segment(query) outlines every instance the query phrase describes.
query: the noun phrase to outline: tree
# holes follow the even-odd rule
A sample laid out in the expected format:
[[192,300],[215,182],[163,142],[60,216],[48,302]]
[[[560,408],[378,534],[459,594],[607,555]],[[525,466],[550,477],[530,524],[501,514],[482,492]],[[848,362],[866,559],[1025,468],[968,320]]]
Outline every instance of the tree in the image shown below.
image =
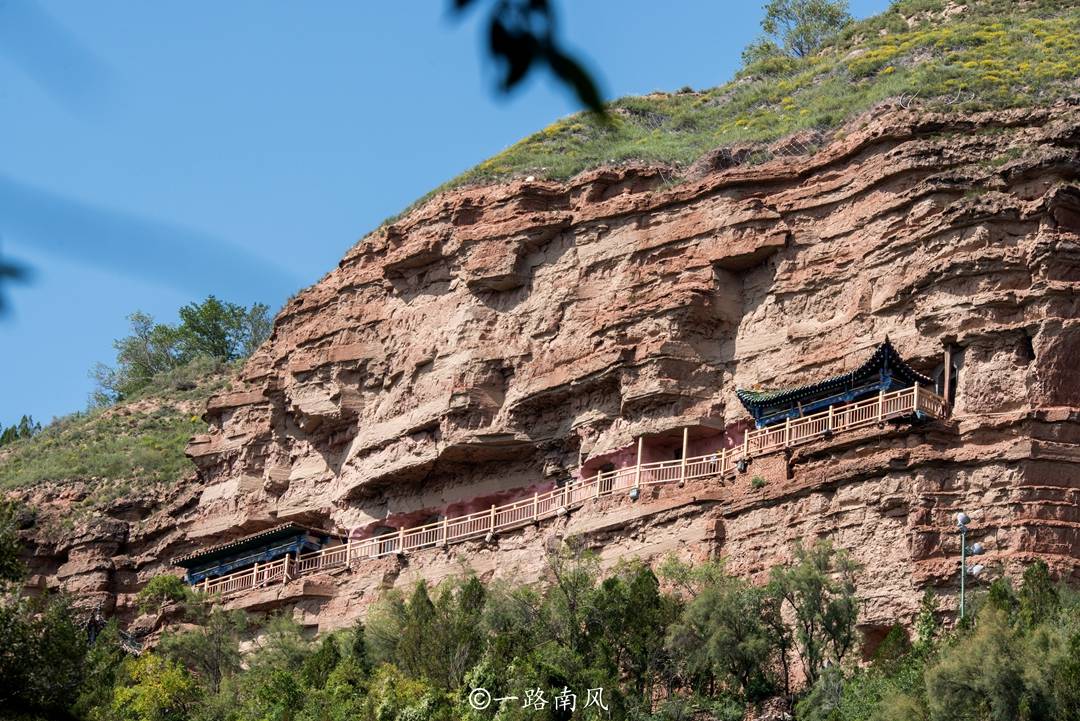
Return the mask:
[[313,689],[320,689],[324,687],[328,678],[341,661],[341,655],[336,639],[329,635],[324,637],[317,650],[306,658],[300,669],[300,677],[306,687]]
[[200,359],[208,358],[220,362],[229,362],[246,357],[268,338],[272,327],[268,306],[260,303],[247,307],[219,300],[212,295],[202,302],[188,304],[179,310],[180,323],[174,325],[158,323],[148,314],[138,311],[129,316],[130,334],[115,341],[116,357],[115,368],[99,362],[90,373],[97,386],[91,398],[93,405],[108,405],[129,397],[153,382],[155,378]]
[[162,612],[168,603],[178,603],[190,600],[193,593],[188,585],[178,576],[166,573],[155,576],[140,590],[136,596],[137,607],[143,613]]
[[270,314],[269,306],[259,303],[255,303],[246,310],[240,320],[240,331],[239,335],[240,345],[240,357],[249,357],[271,336],[273,325],[273,320]]
[[372,667],[371,659],[366,636],[365,626],[362,620],[358,619],[352,629],[350,634],[349,643],[349,654],[357,669],[362,675],[366,676],[370,674]]
[[999,608],[989,605],[979,613],[974,632],[965,641],[945,649],[939,663],[927,670],[926,684],[930,714],[932,720],[1011,721],[1020,718],[1021,704],[1026,697],[1030,701],[1023,671],[1022,651],[1019,647],[1020,640],[1010,627],[1007,615]]
[[915,635],[914,650],[921,655],[926,655],[933,647],[940,629],[937,614],[939,606],[937,595],[928,587],[922,597],[914,625]]
[[481,625],[487,595],[483,583],[473,575],[456,581],[447,581],[440,585],[434,602],[425,581],[417,583],[407,601],[398,594],[389,594],[370,615],[363,650],[367,654],[369,641],[376,660],[393,663],[412,676],[425,679],[440,689],[448,690],[459,686],[468,670],[477,662],[483,649]]
[[[756,701],[767,696],[774,686],[769,670],[778,648],[775,632],[766,619],[770,612],[766,591],[739,579],[725,575],[716,582],[708,583],[687,605],[678,621],[672,626],[668,640],[669,649],[676,658],[682,658],[689,676],[703,678],[717,677],[741,699]],[[698,688],[702,692],[712,692],[712,688]]]
[[665,644],[665,631],[678,615],[678,602],[660,592],[659,580],[648,565],[639,561],[624,564],[600,583],[590,603],[586,623],[591,662],[626,680],[628,685],[627,694],[636,697],[636,702],[650,710],[655,696],[654,687],[662,670],[669,666],[669,656]]
[[192,629],[164,635],[159,644],[159,652],[167,658],[181,664],[197,678],[214,694],[220,690],[223,681],[241,669],[240,637],[247,626],[247,618],[243,611],[213,607]]
[[753,59],[760,59],[775,48],[792,57],[805,57],[818,50],[827,39],[836,33],[852,20],[846,0],[769,0],[764,7],[765,16],[761,23],[762,28],[768,37],[757,40],[744,53],[744,61],[748,52]]
[[4,590],[6,583],[20,580],[24,577],[26,569],[20,557],[21,546],[18,536],[17,510],[14,502],[0,502],[0,593]]
[[268,306],[257,303],[248,308],[228,302],[222,302],[211,294],[205,301],[186,305],[179,310],[180,324],[177,330],[182,357],[188,359],[201,355],[229,362],[250,355],[270,335],[271,325]]
[[771,569],[770,592],[789,606],[795,617],[796,636],[804,669],[810,684],[816,681],[826,661],[841,663],[854,644],[856,635],[857,605],[854,581],[857,566],[846,551],[835,549],[830,541],[820,540],[808,549],[798,542],[795,547],[795,564]]
[[89,648],[86,658],[80,688],[71,712],[78,718],[83,718],[89,721],[109,721],[108,710],[121,668],[127,656],[121,645],[119,626],[115,620],[111,620],[102,628]]
[[0,446],[20,440],[31,438],[42,430],[41,424],[34,421],[32,416],[24,415],[20,419],[18,423],[7,427],[0,431]]
[[311,643],[302,635],[300,625],[289,615],[279,614],[271,617],[264,628],[258,647],[247,659],[249,667],[254,671],[262,672],[275,669],[294,670],[300,668],[311,649]]
[[1019,621],[1027,627],[1031,627],[1048,620],[1057,612],[1060,605],[1060,598],[1058,590],[1050,578],[1048,566],[1043,560],[1039,559],[1025,569],[1021,588],[1018,594],[1018,609]]
[[778,57],[787,57],[783,50],[777,45],[775,41],[765,37],[760,37],[748,45],[743,51],[741,57],[744,66],[748,66],[758,62]]
[[137,658],[127,660],[123,665],[120,682],[115,688],[110,706],[111,718],[121,721],[186,721],[198,698],[198,689],[193,679],[181,665],[153,653],[146,653]]
[[67,597],[29,599],[8,595],[0,600],[0,679],[0,708],[49,717],[65,712],[80,685],[87,648],[86,634],[76,621],[74,612]]
[[1080,721],[1080,631],[1076,631],[1070,638],[1065,651],[1051,668],[1049,683],[1049,691],[1059,715],[1058,721]]

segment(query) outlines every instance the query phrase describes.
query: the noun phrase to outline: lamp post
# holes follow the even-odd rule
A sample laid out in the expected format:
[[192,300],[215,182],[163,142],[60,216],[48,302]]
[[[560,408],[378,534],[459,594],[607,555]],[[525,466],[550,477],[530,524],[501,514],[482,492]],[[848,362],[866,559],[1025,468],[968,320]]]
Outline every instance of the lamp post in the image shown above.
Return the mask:
[[969,547],[966,540],[967,526],[970,521],[969,515],[961,511],[956,514],[956,521],[961,540],[961,567],[959,613],[960,621],[965,618],[965,581],[969,572],[975,577],[984,569],[980,563],[975,565],[969,570],[967,566],[967,557],[969,553],[974,556],[984,554],[984,549],[981,543],[976,543]]

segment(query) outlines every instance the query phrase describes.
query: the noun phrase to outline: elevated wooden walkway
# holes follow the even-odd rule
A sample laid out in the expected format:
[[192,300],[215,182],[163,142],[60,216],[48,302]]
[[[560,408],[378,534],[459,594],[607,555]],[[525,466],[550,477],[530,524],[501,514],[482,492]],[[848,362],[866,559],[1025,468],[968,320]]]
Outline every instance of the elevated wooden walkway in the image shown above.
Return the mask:
[[651,485],[677,483],[695,479],[734,476],[742,464],[755,456],[829,437],[834,434],[875,426],[887,420],[915,415],[943,419],[948,413],[947,403],[940,396],[917,385],[850,404],[831,406],[825,411],[770,427],[747,431],[742,445],[707,455],[631,466],[571,482],[560,488],[482,511],[364,540],[353,540],[311,552],[283,558],[202,582],[195,587],[207,593],[227,595],[321,571],[350,566],[374,558],[480,538],[561,516],[592,499]]

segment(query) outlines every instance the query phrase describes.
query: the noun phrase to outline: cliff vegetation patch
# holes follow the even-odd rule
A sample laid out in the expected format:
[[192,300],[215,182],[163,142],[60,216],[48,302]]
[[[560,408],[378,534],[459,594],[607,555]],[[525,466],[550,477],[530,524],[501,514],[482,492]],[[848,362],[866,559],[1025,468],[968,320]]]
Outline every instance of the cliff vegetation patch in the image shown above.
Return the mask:
[[208,397],[226,388],[241,363],[269,336],[271,324],[268,307],[258,303],[245,307],[211,297],[180,308],[178,324],[161,323],[138,311],[129,316],[130,334],[115,341],[116,358],[113,366],[98,364],[90,373],[97,383],[87,410],[56,419],[43,428],[26,420],[24,429],[7,434],[0,450],[0,488],[24,486],[38,482],[76,480],[101,483],[85,502],[86,506],[115,499],[128,491],[130,483],[172,483],[195,469],[183,452],[191,436],[208,430],[202,417]]
[[[609,105],[611,124],[584,112],[568,117],[521,141],[433,191],[527,175],[562,180],[589,168],[640,160],[684,170],[712,148],[745,143],[764,144],[802,131],[820,134],[819,139],[798,143],[797,151],[806,152],[852,117],[890,99],[912,107],[965,112],[1047,104],[1078,92],[1076,68],[1080,67],[1080,7],[1076,2],[991,0],[898,0],[885,13],[849,25],[815,52],[804,57],[748,47],[747,63],[731,82],[708,90],[668,92],[618,99]],[[750,162],[774,157],[763,149],[749,155]]]

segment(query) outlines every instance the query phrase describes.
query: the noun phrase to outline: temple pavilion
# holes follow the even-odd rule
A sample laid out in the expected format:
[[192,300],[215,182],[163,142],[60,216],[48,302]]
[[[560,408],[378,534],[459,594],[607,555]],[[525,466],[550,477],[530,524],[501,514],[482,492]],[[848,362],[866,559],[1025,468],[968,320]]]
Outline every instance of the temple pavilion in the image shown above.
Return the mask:
[[794,420],[834,405],[856,401],[881,393],[909,388],[917,384],[928,390],[935,385],[932,379],[917,372],[906,363],[886,337],[865,362],[850,372],[830,377],[817,382],[785,389],[736,389],[736,395],[753,418],[757,429],[784,422],[788,419]]
[[174,559],[174,564],[186,569],[185,580],[191,585],[253,567],[257,564],[265,564],[285,557],[318,550],[330,541],[330,534],[290,522],[227,542],[207,547]]

